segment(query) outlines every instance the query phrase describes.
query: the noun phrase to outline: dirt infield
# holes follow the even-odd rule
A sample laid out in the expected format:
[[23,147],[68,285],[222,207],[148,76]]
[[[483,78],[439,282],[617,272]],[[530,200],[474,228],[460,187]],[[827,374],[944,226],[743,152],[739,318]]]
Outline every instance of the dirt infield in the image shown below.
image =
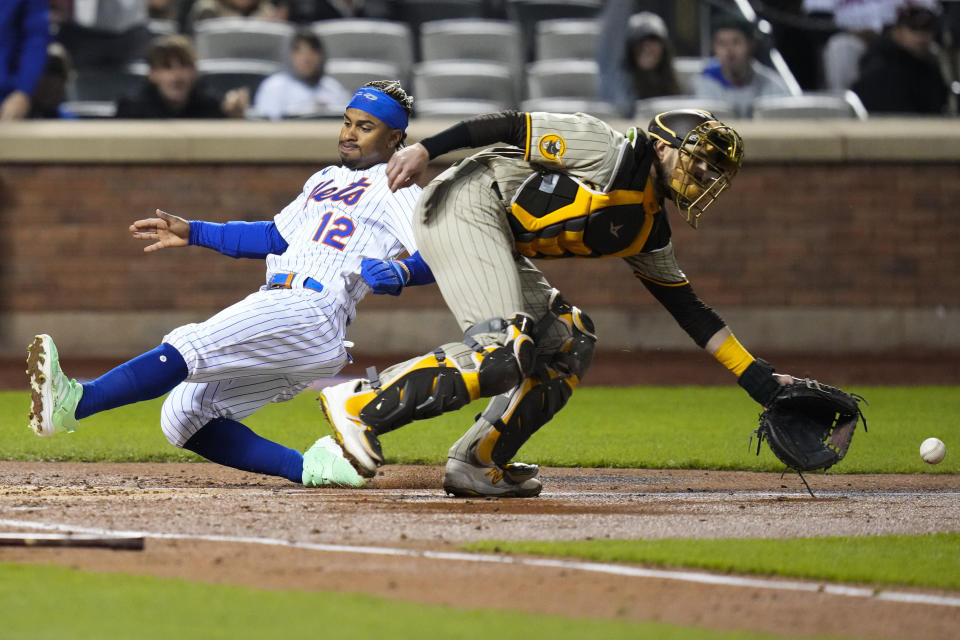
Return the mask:
[[[797,478],[765,473],[639,470],[544,469],[544,495],[528,500],[446,498],[438,488],[442,471],[439,467],[386,466],[368,490],[306,490],[289,483],[207,464],[120,464],[0,462],[0,531],[126,531],[148,536],[143,552],[78,549],[0,548],[0,561],[53,563],[100,571],[121,571],[263,587],[358,592],[423,603],[524,610],[551,614],[642,621],[660,621],[714,629],[863,638],[955,638],[960,618],[959,594],[904,588],[839,592],[816,583],[790,580],[728,585],[736,576],[671,572],[619,565],[537,565],[524,558],[506,563],[491,555],[461,559],[458,544],[479,539],[553,539],[840,535],[858,535],[960,531],[960,478],[950,475],[871,476],[815,475],[809,479],[819,497],[810,499]],[[929,603],[902,601],[915,597],[934,599]]]

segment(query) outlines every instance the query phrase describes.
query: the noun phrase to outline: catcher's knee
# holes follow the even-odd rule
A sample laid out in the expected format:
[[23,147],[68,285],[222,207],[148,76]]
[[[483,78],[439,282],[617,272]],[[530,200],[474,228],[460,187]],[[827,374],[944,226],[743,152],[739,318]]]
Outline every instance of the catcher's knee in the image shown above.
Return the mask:
[[534,321],[528,314],[519,313],[509,320],[495,318],[471,327],[465,334],[463,342],[475,352],[480,360],[477,375],[477,383],[479,387],[479,397],[489,397],[503,393],[515,387],[532,372],[536,355],[533,335]]
[[[510,320],[495,319],[478,326],[476,331],[468,332],[463,343],[447,345],[421,358],[412,361],[400,371],[392,372],[389,380],[371,380],[372,391],[362,392],[350,401],[360,419],[379,433],[384,433],[415,420],[434,417],[448,411],[458,409],[475,399],[503,393],[516,386],[532,369],[534,358],[533,341],[528,332],[533,323],[527,315],[519,314]],[[483,333],[480,337],[491,344],[484,346],[473,337]]]
[[554,291],[550,303],[550,307],[546,318],[550,317],[566,325],[571,336],[562,347],[554,356],[550,365],[566,375],[582,378],[591,364],[597,339],[594,324],[591,318],[577,307],[570,304],[560,295],[558,291]]

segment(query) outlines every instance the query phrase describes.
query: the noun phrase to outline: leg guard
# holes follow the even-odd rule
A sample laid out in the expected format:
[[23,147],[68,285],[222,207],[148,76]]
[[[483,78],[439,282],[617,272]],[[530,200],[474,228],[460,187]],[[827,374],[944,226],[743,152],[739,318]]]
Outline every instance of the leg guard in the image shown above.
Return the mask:
[[548,369],[549,379],[545,381],[538,378],[530,378],[513,393],[508,409],[496,424],[499,429],[499,436],[493,444],[489,454],[491,460],[500,466],[505,466],[534,433],[563,408],[572,394],[578,382],[578,378],[563,376],[552,369]]
[[453,448],[460,448],[459,455],[465,455],[462,448],[467,447],[478,462],[505,467],[525,442],[541,427],[563,408],[592,361],[596,339],[590,318],[555,294],[551,301],[551,312],[538,323],[538,328],[548,328],[551,322],[560,321],[569,327],[572,335],[560,351],[552,355],[548,364],[538,366],[535,374],[526,379],[509,393],[494,399],[472,428]]
[[535,359],[535,349],[533,336],[534,322],[530,316],[520,313],[508,321],[496,318],[474,326],[465,334],[463,342],[481,356],[481,361],[478,370],[479,397],[488,397],[504,393],[518,384],[532,372]]
[[415,420],[434,417],[445,412],[458,409],[475,399],[500,394],[517,385],[532,369],[535,351],[532,338],[528,334],[533,324],[529,316],[519,314],[509,321],[497,319],[483,323],[469,332],[462,343],[447,344],[430,354],[387,369],[378,377],[374,372],[347,402],[346,413],[356,416],[379,435],[390,431]]

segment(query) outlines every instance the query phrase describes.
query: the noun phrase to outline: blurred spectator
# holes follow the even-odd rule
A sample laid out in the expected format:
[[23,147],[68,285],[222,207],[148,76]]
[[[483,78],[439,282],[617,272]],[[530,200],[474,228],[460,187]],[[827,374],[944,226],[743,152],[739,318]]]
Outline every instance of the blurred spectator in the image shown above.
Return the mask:
[[269,76],[259,85],[254,102],[254,110],[257,114],[271,119],[312,114],[333,113],[341,115],[351,96],[337,80],[324,74],[326,57],[320,38],[308,28],[302,28],[294,36],[291,45],[290,69]]
[[287,20],[301,24],[308,24],[315,21],[331,19],[366,17],[364,0],[277,0],[277,4],[287,9]]
[[600,24],[600,33],[598,41],[605,46],[597,46],[595,57],[598,66],[597,95],[606,102],[619,106],[625,99],[626,92],[624,88],[628,81],[625,69],[625,55],[628,26],[630,16],[639,11],[639,3],[635,0],[609,0],[605,5],[598,19]]
[[606,4],[600,17],[601,31],[599,41],[605,45],[597,48],[596,58],[599,69],[598,84],[598,94],[601,99],[614,105],[623,117],[632,117],[637,99],[682,93],[673,68],[674,50],[669,38],[669,30],[661,15],[651,11],[639,11],[642,7],[652,3],[627,0],[612,0]]
[[222,101],[218,96],[198,82],[199,77],[196,65],[196,52],[188,38],[181,35],[160,37],[152,43],[147,54],[147,60],[150,68],[147,80],[136,93],[118,100],[116,117],[137,119],[154,118],[211,118],[242,117],[249,104],[249,92],[245,87],[228,92]]
[[32,119],[72,119],[77,117],[65,109],[63,105],[66,99],[66,88],[75,72],[68,53],[62,44],[54,42],[48,45],[46,65],[34,91],[30,112],[28,117]]
[[285,7],[281,8],[267,0],[196,0],[189,12],[189,28],[191,32],[197,23],[205,19],[227,17],[245,17],[272,20],[286,20],[287,12]]
[[120,67],[132,61],[141,59],[152,38],[148,26],[147,0],[73,0],[71,5],[58,4],[58,19],[63,20],[56,37],[65,47],[77,69]]
[[614,92],[614,104],[624,117],[632,117],[636,100],[667,95],[674,95],[682,93],[675,72],[673,63],[674,59],[673,51],[666,25],[661,17],[651,12],[642,12],[629,17],[626,42],[621,63],[623,71],[622,81],[618,82]]
[[767,0],[761,4],[757,3],[757,10],[771,23],[772,29],[771,37],[801,88],[810,91],[822,89],[824,84],[823,73],[823,52],[826,42],[836,31],[833,16],[833,7],[836,0]]
[[852,86],[870,113],[940,114],[944,112],[948,98],[948,89],[932,46],[938,23],[938,14],[929,8],[908,2],[898,10],[896,21],[887,34],[878,39],[862,58],[860,78]]
[[838,32],[832,35],[825,44],[823,54],[824,84],[826,89],[834,91],[848,90],[859,75],[859,61],[871,43],[895,20],[897,7],[904,0],[805,0],[810,5],[831,13]]
[[710,61],[695,81],[695,94],[699,97],[725,99],[733,104],[738,117],[751,117],[755,99],[761,96],[777,96],[790,94],[788,87],[776,72],[755,59],[756,41],[753,26],[750,22],[733,16],[725,16],[716,22],[713,31],[712,45],[715,59]]
[[18,120],[27,117],[31,107],[31,96],[43,71],[47,56],[46,50],[49,39],[48,14],[46,0],[3,0],[0,4],[0,120]]

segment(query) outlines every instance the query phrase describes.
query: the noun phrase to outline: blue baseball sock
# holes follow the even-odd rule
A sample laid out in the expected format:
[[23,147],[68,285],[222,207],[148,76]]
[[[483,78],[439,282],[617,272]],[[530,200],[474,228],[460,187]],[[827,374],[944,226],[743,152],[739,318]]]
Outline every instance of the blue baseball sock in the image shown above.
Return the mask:
[[241,470],[283,477],[297,483],[302,482],[303,457],[301,453],[261,437],[240,422],[224,418],[218,418],[206,424],[184,444],[184,448],[194,452],[213,462]]
[[93,381],[83,385],[83,395],[75,412],[75,418],[80,419],[96,413],[121,406],[158,397],[168,392],[185,379],[188,372],[186,364],[181,354],[171,344],[163,343],[158,347],[116,367]]

